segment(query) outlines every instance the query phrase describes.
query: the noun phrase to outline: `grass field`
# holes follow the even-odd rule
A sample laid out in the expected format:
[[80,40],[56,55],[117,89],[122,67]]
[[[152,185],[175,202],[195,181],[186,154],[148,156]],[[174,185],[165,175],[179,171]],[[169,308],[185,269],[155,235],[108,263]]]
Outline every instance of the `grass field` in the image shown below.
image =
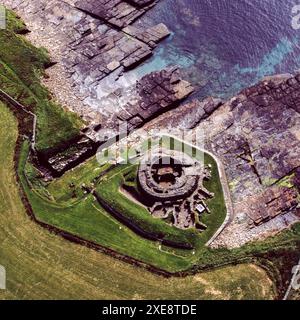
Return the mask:
[[162,220],[153,218],[150,214],[148,210],[140,205],[135,203],[120,192],[120,188],[124,182],[124,175],[136,170],[136,165],[120,165],[109,173],[105,178],[97,187],[98,194],[108,203],[136,225],[140,226],[141,229],[157,235],[157,238],[161,238],[175,242],[173,243],[183,244],[187,243],[195,247],[197,246],[197,239],[200,233],[195,230],[181,230],[174,227],[170,226]]
[[228,267],[183,278],[176,278],[166,279],[155,275],[79,245],[75,245],[52,234],[37,225],[28,218],[19,196],[18,189],[14,175],[13,158],[14,147],[17,135],[17,125],[13,116],[4,105],[0,102],[0,238],[0,264],[6,267],[7,273],[7,291],[0,291],[0,299],[166,299],[270,299],[274,297],[273,285],[263,270],[253,265],[246,264],[237,266]]
[[37,137],[36,146],[39,151],[45,151],[51,148],[57,147],[61,143],[77,136],[83,124],[78,116],[73,113],[68,112],[52,100],[51,96],[47,89],[41,85],[40,80],[44,73],[45,68],[50,62],[46,50],[36,48],[26,41],[24,36],[17,34],[24,31],[24,26],[21,20],[16,17],[11,11],[8,11],[8,28],[5,30],[0,30],[0,41],[1,45],[0,58],[0,83],[1,89],[5,91],[33,112],[37,114],[38,119],[37,126]]
[[[135,172],[135,165],[122,165],[110,170],[100,181],[96,178],[105,170],[109,168],[109,165],[100,166],[94,158],[68,172],[62,177],[48,184],[43,184],[38,178],[34,169],[30,163],[26,163],[27,155],[26,145],[24,145],[24,155],[20,165],[20,176],[35,214],[38,220],[67,231],[84,239],[91,241],[169,272],[176,272],[188,269],[199,263],[199,259],[207,258],[216,252],[205,248],[205,244],[225,219],[226,213],[221,183],[219,179],[217,165],[213,159],[207,155],[206,162],[212,164],[212,172],[214,181],[208,181],[206,186],[217,195],[208,203],[213,214],[206,216],[204,221],[210,228],[203,233],[195,230],[182,230],[169,226],[163,221],[152,217],[146,209],[133,202],[119,192],[119,188],[124,182],[124,174]],[[158,242],[148,240],[138,235],[115,219],[101,207],[92,195],[84,194],[81,188],[82,184],[88,185],[98,180],[97,189],[100,195],[114,207],[123,212],[125,216],[129,217],[142,228],[152,233],[163,234],[165,239],[184,244],[189,242],[194,246],[195,250],[176,249],[165,246]],[[226,258],[227,252],[221,250],[221,254]]]
[[[216,196],[206,201],[212,214],[203,214],[200,221],[209,226],[207,230],[201,233],[195,229],[185,230],[180,230],[170,226],[160,219],[153,219],[148,210],[138,204],[134,203],[120,192],[120,187],[127,184],[141,197],[137,185],[137,165],[118,166],[103,178],[97,186],[98,194],[107,202],[121,213],[143,229],[149,232],[155,232],[158,234],[165,234],[164,238],[179,243],[189,243],[197,250],[201,249],[213,235],[223,222],[226,216],[227,211],[224,199],[223,191],[219,175],[219,170],[216,162],[208,153],[198,153],[199,161],[204,161],[206,166],[211,166],[211,179],[204,181],[204,186]],[[197,154],[195,148],[191,148],[176,139],[163,136],[160,141],[161,145],[165,148],[180,151],[184,150],[193,158],[193,154]]]
[[[162,246],[157,242],[147,240],[139,236],[116,220],[99,205],[92,195],[84,194],[81,187],[82,183],[89,185],[93,181],[100,182],[98,189],[103,194],[109,202],[112,198],[119,203],[117,205],[131,214],[131,210],[137,210],[136,214],[140,214],[139,210],[144,209],[119,193],[119,187],[124,181],[122,174],[131,169],[125,166],[119,166],[109,171],[99,181],[99,175],[110,166],[99,167],[95,159],[91,159],[85,163],[68,172],[62,177],[53,181],[48,185],[41,185],[40,180],[36,178],[31,165],[26,162],[27,153],[25,144],[23,160],[20,164],[20,174],[27,194],[38,220],[60,228],[87,240],[92,241],[121,253],[170,272],[176,272],[190,269],[199,270],[205,267],[214,267],[226,264],[235,263],[246,258],[254,258],[268,255],[268,259],[278,252],[284,252],[283,259],[277,259],[271,266],[283,268],[286,255],[291,256],[290,251],[297,252],[296,242],[299,240],[300,228],[295,227],[277,236],[261,242],[252,243],[235,250],[220,249],[212,250],[204,246],[224,219],[225,213],[223,194],[219,192],[222,188],[218,176],[217,164],[208,155],[205,160],[212,165],[212,173],[217,179],[206,182],[206,187],[217,195],[209,204],[213,213],[208,216],[209,221],[204,221],[212,226],[202,234],[198,234],[195,241],[196,250],[183,250]],[[149,219],[153,219],[148,213],[144,213]],[[29,185],[26,176],[30,178]]]

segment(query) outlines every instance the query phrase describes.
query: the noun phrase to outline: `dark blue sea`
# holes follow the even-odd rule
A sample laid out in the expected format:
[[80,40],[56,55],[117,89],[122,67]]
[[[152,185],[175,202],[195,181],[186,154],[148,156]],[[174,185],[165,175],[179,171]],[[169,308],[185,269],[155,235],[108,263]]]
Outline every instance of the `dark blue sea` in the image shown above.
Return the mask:
[[141,19],[150,25],[161,22],[165,23],[172,32],[171,36],[159,45],[152,58],[139,67],[136,71],[140,77],[149,72],[161,69],[170,65],[179,65],[186,79],[192,82],[196,88],[195,96],[202,97],[211,95],[226,98],[232,96],[245,87],[255,83],[267,75],[292,72],[300,68],[300,30],[292,29],[292,9],[294,5],[300,4],[300,0],[162,0]]

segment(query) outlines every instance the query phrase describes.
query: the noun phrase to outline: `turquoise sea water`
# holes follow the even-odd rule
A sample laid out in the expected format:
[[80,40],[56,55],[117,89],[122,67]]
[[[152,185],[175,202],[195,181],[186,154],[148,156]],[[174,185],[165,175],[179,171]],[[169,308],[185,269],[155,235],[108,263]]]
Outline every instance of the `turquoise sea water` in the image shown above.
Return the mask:
[[180,65],[185,78],[193,83],[197,89],[194,96],[201,97],[212,95],[227,98],[235,94],[245,87],[255,83],[267,75],[292,72],[300,68],[300,30],[292,29],[292,7],[296,4],[300,4],[300,0],[170,0],[161,0],[158,5],[149,12],[142,18],[143,22],[151,25],[162,22],[166,24],[172,32],[171,36],[159,45],[152,58],[139,67],[135,72],[140,76],[152,71],[159,70],[170,65]]

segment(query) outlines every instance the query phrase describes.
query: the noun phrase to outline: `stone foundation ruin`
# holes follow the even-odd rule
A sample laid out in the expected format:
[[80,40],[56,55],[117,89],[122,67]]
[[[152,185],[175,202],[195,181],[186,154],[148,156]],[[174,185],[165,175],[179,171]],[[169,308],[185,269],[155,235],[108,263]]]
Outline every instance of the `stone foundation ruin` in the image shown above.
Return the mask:
[[208,191],[203,184],[203,180],[211,178],[211,172],[204,165],[195,159],[181,152],[161,148],[158,150],[154,150],[149,158],[141,162],[138,172],[138,185],[144,199],[146,200],[149,211],[155,217],[167,220],[177,228],[184,229],[195,227],[201,230],[205,230],[207,226],[200,222],[200,216],[206,212],[211,213],[205,201],[210,198],[214,198],[214,194]]

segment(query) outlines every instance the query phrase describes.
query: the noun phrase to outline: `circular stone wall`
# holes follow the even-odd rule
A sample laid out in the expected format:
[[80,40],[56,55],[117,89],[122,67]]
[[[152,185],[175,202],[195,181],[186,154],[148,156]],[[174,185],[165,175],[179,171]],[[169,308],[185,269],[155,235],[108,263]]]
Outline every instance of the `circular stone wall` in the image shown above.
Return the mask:
[[139,185],[145,195],[149,197],[154,201],[160,201],[162,202],[175,200],[189,197],[198,187],[199,174],[199,167],[194,159],[181,152],[164,149],[159,152],[154,152],[150,159],[141,163],[138,172],[138,179]]

